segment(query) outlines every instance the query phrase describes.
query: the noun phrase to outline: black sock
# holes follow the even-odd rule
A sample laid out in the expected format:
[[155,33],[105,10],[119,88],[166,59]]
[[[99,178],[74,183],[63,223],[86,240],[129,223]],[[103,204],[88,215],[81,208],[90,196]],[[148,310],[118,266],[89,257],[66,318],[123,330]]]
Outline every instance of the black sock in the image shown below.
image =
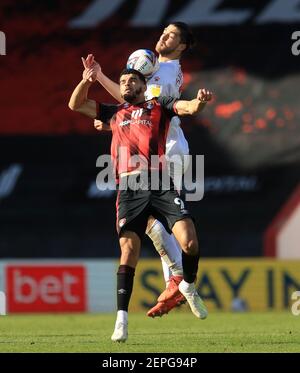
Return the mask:
[[128,307],[133,287],[133,282],[134,278],[135,268],[125,265],[120,265],[117,274],[117,309],[119,310],[123,310],[128,312]]
[[182,259],[183,273],[183,277],[185,281],[189,283],[193,283],[195,281],[198,269],[199,253],[198,254],[194,256],[188,255],[183,251],[182,252]]

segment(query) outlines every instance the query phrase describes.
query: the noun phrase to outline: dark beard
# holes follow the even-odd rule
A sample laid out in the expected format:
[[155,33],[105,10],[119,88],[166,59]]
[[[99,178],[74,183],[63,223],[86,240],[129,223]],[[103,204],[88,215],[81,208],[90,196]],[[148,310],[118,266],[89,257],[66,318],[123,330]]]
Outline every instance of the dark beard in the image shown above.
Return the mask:
[[136,97],[136,95],[134,94],[125,94],[124,96],[123,94],[123,98],[126,102],[130,103],[133,103],[135,101]]
[[141,93],[142,92],[142,88],[141,88],[137,90],[133,93],[129,94],[124,94],[122,97],[126,102],[131,103],[135,102],[137,98]]
[[174,52],[174,48],[166,48],[162,50],[160,50],[159,54],[164,57],[166,57],[170,55],[170,54]]
[[172,53],[175,49],[173,48],[159,47],[159,43],[157,43],[156,48],[155,48],[157,52],[158,53],[162,56],[165,57]]

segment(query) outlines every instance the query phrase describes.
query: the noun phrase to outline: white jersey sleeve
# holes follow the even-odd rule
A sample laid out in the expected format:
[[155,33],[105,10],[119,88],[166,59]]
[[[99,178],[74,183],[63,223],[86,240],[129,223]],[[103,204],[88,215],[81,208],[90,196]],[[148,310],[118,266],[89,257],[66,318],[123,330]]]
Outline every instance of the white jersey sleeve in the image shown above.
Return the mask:
[[[177,98],[180,98],[183,81],[183,76],[179,60],[174,60],[166,62],[161,62],[159,70],[155,73],[147,83],[147,89],[145,96],[147,100],[151,99],[154,97],[165,96]],[[168,132],[166,142],[166,158],[170,161],[172,157],[175,164],[177,159],[180,159],[180,162],[183,167],[184,171],[188,168],[187,157],[184,157],[189,154],[189,150],[188,143],[180,126],[180,120],[178,116],[174,116],[171,121],[171,125]],[[175,178],[174,172],[170,172],[173,179]],[[175,167],[175,171],[179,169],[179,167]]]

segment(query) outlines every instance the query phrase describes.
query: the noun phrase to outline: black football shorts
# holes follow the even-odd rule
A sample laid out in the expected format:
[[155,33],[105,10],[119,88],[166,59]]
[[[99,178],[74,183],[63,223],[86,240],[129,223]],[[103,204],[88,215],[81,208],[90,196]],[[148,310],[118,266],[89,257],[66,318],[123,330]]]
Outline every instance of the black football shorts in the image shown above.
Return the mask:
[[171,181],[171,186],[168,190],[164,190],[161,182],[158,190],[144,189],[130,190],[132,189],[119,190],[117,195],[116,208],[117,215],[116,222],[116,226],[119,236],[125,230],[135,232],[142,241],[146,230],[148,218],[151,215],[160,221],[170,233],[173,226],[177,221],[187,218],[191,218],[190,214],[185,208],[184,203],[180,198]]

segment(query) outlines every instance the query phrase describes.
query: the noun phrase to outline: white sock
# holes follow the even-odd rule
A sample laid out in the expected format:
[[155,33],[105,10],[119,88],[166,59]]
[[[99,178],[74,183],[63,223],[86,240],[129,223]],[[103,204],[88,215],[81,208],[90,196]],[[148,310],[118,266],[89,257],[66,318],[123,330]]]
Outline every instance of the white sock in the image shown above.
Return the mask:
[[166,286],[167,287],[169,283],[170,279],[172,275],[172,273],[170,269],[169,264],[167,262],[167,255],[166,255],[162,257],[161,256],[161,261],[162,265],[163,273]]
[[184,280],[183,279],[180,283],[180,287],[182,291],[189,293],[193,293],[195,290],[195,285],[193,281],[193,283],[189,283]]
[[168,282],[172,274],[176,276],[183,274],[182,265],[182,252],[180,247],[173,234],[169,234],[161,223],[156,219],[150,229],[146,232],[152,241],[155,248],[161,257],[167,265],[165,267],[163,264],[163,269],[165,281]]
[[119,310],[118,309],[117,314],[116,324],[122,322],[120,323],[127,324],[128,324],[128,312],[123,310]]

